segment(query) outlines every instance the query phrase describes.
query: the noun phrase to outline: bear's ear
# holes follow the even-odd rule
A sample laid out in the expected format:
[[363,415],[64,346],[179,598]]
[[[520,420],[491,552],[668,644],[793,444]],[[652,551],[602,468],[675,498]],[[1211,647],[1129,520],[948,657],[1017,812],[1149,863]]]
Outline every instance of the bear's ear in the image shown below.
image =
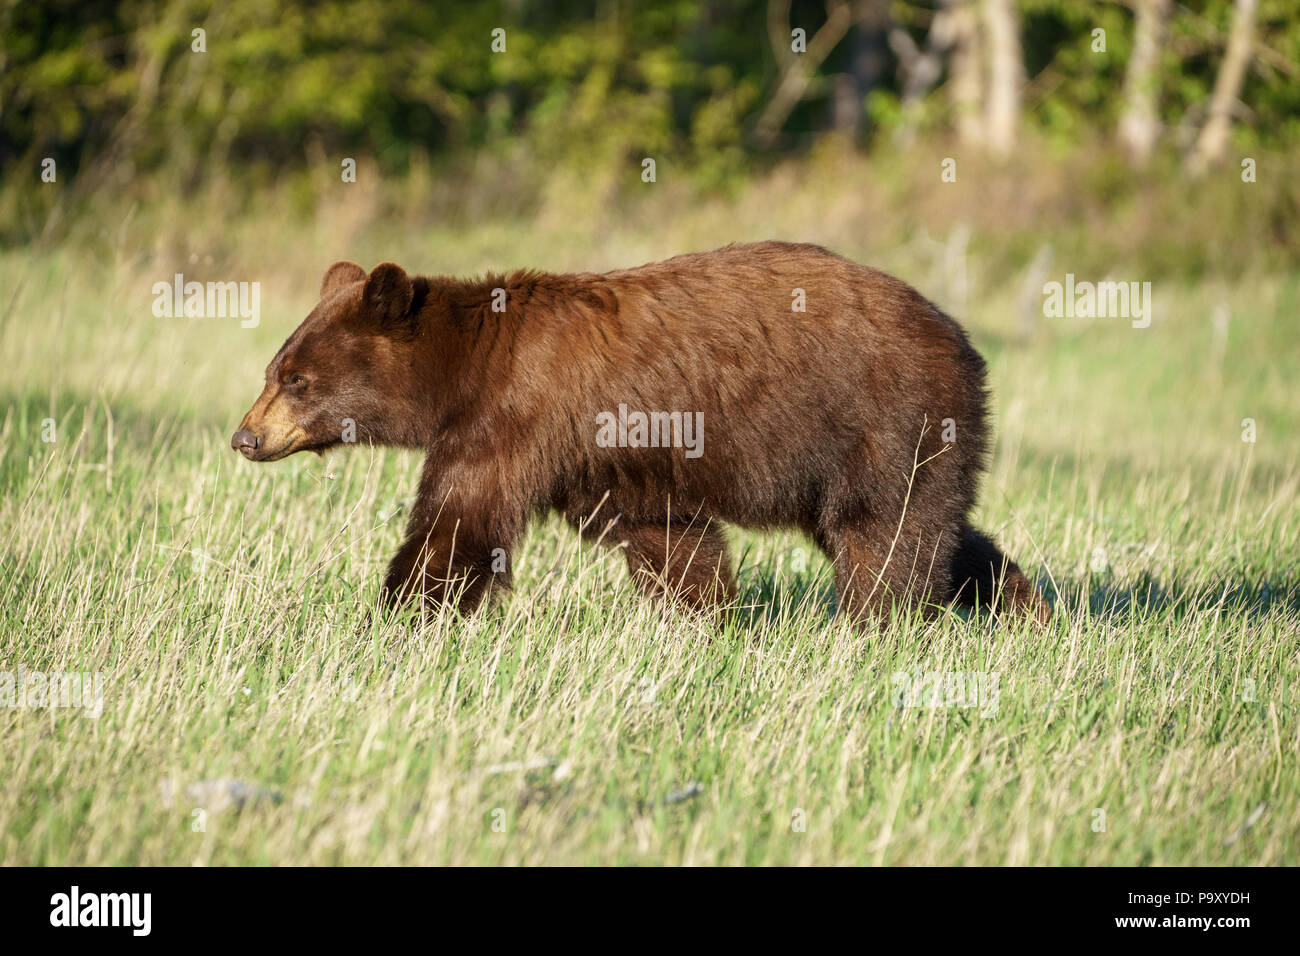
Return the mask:
[[321,282],[320,295],[322,300],[342,286],[360,281],[366,278],[366,273],[362,267],[352,261],[339,261],[330,266],[325,273]]
[[375,267],[367,278],[363,293],[363,303],[370,316],[385,325],[390,325],[407,315],[412,305],[414,294],[413,284],[405,271],[394,263],[386,262]]

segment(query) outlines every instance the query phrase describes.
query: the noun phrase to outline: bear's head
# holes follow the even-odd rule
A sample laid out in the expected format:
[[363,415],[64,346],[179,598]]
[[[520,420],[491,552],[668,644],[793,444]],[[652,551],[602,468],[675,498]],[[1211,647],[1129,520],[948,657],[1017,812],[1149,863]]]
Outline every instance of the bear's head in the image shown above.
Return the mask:
[[321,283],[321,301],[286,342],[266,368],[264,389],[231,438],[231,446],[252,461],[274,461],[303,450],[321,452],[343,442],[408,443],[395,421],[414,397],[401,384],[412,373],[411,346],[418,327],[417,284],[397,264],[379,264],[369,275],[355,262],[337,262],[327,270]]

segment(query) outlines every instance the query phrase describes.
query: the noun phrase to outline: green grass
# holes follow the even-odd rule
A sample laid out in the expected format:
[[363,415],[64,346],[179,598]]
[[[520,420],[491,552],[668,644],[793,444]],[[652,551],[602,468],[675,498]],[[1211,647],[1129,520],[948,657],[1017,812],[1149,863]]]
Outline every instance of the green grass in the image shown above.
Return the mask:
[[[671,230],[604,223],[595,242],[582,221],[351,228],[347,205],[323,211],[314,224],[197,222],[188,233],[166,209],[88,229],[89,240],[0,252],[0,341],[5,359],[0,427],[0,671],[102,671],[103,714],[0,706],[0,862],[13,864],[472,863],[1292,864],[1300,863],[1298,487],[1297,274],[1156,281],[1157,320],[1143,331],[1121,320],[1019,320],[1019,280],[982,276],[973,259],[971,296],[960,313],[990,363],[999,434],[978,518],[1045,587],[1059,612],[1047,631],[948,616],[933,624],[904,619],[863,635],[836,617],[823,559],[799,536],[731,533],[747,606],[720,631],[638,599],[616,553],[588,548],[554,520],[536,526],[516,560],[516,592],[475,618],[371,624],[368,618],[419,474],[415,455],[362,449],[256,467],[231,453],[227,438],[260,387],[262,366],[311,305],[318,276],[334,258],[396,259],[414,271],[469,272],[501,267],[603,268],[762,235],[812,239],[900,273],[943,301],[916,251],[866,242],[848,215],[817,227],[779,195],[762,219],[763,196],[683,210]],[[179,270],[204,278],[263,280],[263,325],[246,331],[234,320],[155,320],[149,286]],[[997,697],[972,706],[897,707],[897,673],[996,678]],[[209,779],[254,783],[283,797],[237,809],[185,788]],[[1211,318],[1220,303],[1231,317],[1223,338]],[[1256,442],[1242,441],[1242,419],[1255,419]],[[55,419],[56,441],[42,441],[43,419]]]

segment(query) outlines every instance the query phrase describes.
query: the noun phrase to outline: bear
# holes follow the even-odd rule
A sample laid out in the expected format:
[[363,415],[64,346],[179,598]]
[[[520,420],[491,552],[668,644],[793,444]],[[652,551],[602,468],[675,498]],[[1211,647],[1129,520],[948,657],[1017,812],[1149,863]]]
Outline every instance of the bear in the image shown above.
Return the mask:
[[679,256],[644,266],[601,273],[556,274],[527,269],[470,280],[412,275],[388,261],[367,272],[354,262],[337,262],[324,273],[318,304],[266,367],[264,390],[233,435],[231,446],[252,462],[271,462],[301,451],[323,452],[347,440],[422,450],[425,458],[404,541],[390,563],[381,593],[383,605],[473,611],[494,587],[510,588],[510,555],[534,517],[557,512],[586,539],[623,547],[631,576],[644,591],[697,611],[715,612],[734,605],[738,590],[721,531],[725,524],[754,529],[792,528],[807,534],[831,561],[840,612],[865,625],[906,609],[930,618],[953,606],[1049,621],[1052,609],[1018,567],[968,521],[989,447],[986,366],[960,325],[903,281],[814,245],[768,241]]

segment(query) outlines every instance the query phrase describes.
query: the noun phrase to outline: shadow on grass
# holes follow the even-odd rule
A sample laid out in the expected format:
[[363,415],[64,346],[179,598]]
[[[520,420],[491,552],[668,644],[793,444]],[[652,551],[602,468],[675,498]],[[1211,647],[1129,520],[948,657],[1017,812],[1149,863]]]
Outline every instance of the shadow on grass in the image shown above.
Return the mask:
[[1300,617],[1300,576],[1283,574],[1262,580],[1219,574],[1197,581],[1160,580],[1146,574],[1131,582],[1113,582],[1105,574],[1070,579],[1057,579],[1058,591],[1048,595],[1057,610],[1072,618],[1082,615],[1101,622],[1116,624],[1132,621],[1160,620],[1168,623],[1188,620],[1216,612],[1257,621],[1277,611],[1288,617]]
[[[1141,624],[1158,620],[1166,624],[1188,621],[1216,612],[1257,622],[1278,611],[1287,617],[1300,619],[1300,576],[1284,574],[1261,580],[1219,575],[1197,581],[1159,580],[1146,574],[1131,582],[1114,582],[1104,575],[1057,579],[1058,590],[1041,579],[1035,583],[1053,606],[1056,616],[1075,621],[1081,617],[1109,625]],[[746,630],[770,625],[804,615],[834,616],[837,608],[836,593],[828,574],[793,575],[779,572],[751,571],[743,576],[737,619]],[[965,620],[980,620],[982,616],[956,607],[952,611]]]

